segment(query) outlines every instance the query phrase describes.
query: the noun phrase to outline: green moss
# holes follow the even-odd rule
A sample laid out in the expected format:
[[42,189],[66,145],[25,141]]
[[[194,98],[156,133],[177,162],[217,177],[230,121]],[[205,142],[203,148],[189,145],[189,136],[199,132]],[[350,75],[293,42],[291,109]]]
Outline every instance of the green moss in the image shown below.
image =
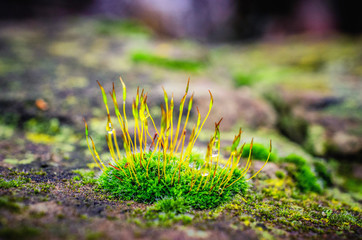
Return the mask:
[[[335,200],[326,201],[325,196],[312,193],[296,193],[298,197],[294,199],[287,196],[280,197],[276,196],[269,198],[266,193],[254,192],[250,192],[246,197],[246,204],[240,201],[242,205],[238,208],[231,208],[234,209],[238,209],[242,212],[240,220],[249,226],[252,219],[256,219],[265,223],[266,222],[270,226],[276,225],[277,227],[288,231],[286,232],[295,231],[299,233],[307,233],[311,232],[322,233],[326,231],[330,232],[335,230],[335,228],[329,226],[332,225],[337,226],[339,230],[350,231],[357,228],[362,223],[359,219],[360,213],[357,208],[352,208],[355,210],[349,211],[345,209],[349,209],[348,204],[344,206],[341,212],[331,210],[331,208],[325,206]],[[285,185],[281,186],[282,191],[288,190]],[[285,181],[273,180],[273,182],[277,181],[282,184]],[[265,190],[265,185],[263,184],[261,189]]]
[[237,73],[235,73],[233,77],[234,81],[237,86],[249,86],[256,82],[257,80],[255,75],[253,74],[241,72]]
[[42,169],[31,169],[31,172],[30,170],[29,174],[41,176],[45,176],[48,174]]
[[343,186],[344,187],[349,190],[349,191],[359,193],[357,194],[362,194],[362,180],[360,179],[350,178],[346,178],[344,183]]
[[329,222],[336,225],[346,223],[353,224],[357,224],[358,221],[360,225],[361,223],[362,225],[362,221],[359,219],[358,219],[352,214],[348,212],[344,211],[343,211],[339,213],[334,213],[329,216]]
[[49,119],[38,117],[40,118],[33,118],[24,123],[25,135],[26,139],[34,143],[39,144],[43,144],[50,145],[53,153],[57,155],[61,155],[62,159],[69,159],[71,153],[76,147],[76,143],[78,143],[81,136],[76,134],[73,128],[68,125],[62,124],[60,123],[59,119],[55,118]]
[[282,171],[279,170],[275,172],[276,177],[280,179],[284,179],[285,177],[285,173]]
[[[149,160],[148,177],[144,168],[139,165],[139,160],[136,160],[135,169],[136,174],[139,184],[135,181],[135,177],[126,176],[124,171],[120,171],[113,168],[109,168],[100,176],[99,181],[101,187],[111,192],[114,196],[124,200],[133,200],[138,202],[153,203],[160,199],[168,197],[177,199],[182,196],[186,204],[196,209],[205,209],[214,208],[223,203],[229,200],[237,193],[241,193],[245,192],[247,185],[243,178],[240,179],[221,193],[222,189],[219,188],[220,183],[213,182],[215,186],[210,193],[212,177],[203,176],[195,177],[196,168],[202,167],[198,159],[190,159],[190,166],[181,165],[180,178],[179,182],[174,179],[173,183],[171,182],[173,173],[177,172],[178,168],[176,164],[168,163],[166,166],[166,177],[162,169],[162,153],[160,156],[161,167],[160,172],[161,176],[159,180],[158,170],[159,156],[160,155],[156,154]],[[229,182],[231,183],[241,175],[241,170],[236,168]],[[221,175],[221,169],[219,166],[216,171],[215,180]],[[121,167],[126,165],[125,157],[119,164]],[[189,185],[194,182],[193,188]],[[150,156],[147,154],[145,158],[146,159]],[[203,187],[206,182],[205,189]],[[146,160],[143,164],[145,166]]]
[[14,188],[22,186],[25,183],[30,182],[30,179],[28,178],[20,177],[20,178],[12,180],[10,180],[0,179],[0,188],[8,189],[9,188]]
[[91,170],[83,169],[79,169],[77,170],[73,170],[74,173],[79,174],[79,176],[76,176],[72,179],[77,181],[82,180],[83,185],[84,184],[90,184],[92,185],[97,183],[97,179],[95,177],[95,172]]
[[155,204],[153,208],[154,210],[166,213],[171,212],[178,213],[176,214],[184,213],[190,210],[190,208],[186,203],[184,198],[182,197],[175,199],[167,197],[159,201]]
[[279,82],[287,77],[289,77],[293,74],[295,74],[296,70],[288,66],[271,66],[273,65],[265,66],[262,67],[258,66],[249,66],[250,69],[242,71],[238,70],[233,74],[233,80],[236,86],[251,86],[260,82],[268,84],[272,83]]
[[6,163],[14,165],[23,164],[29,164],[36,160],[35,154],[34,156],[33,154],[28,152],[29,153],[25,153],[25,157],[24,155],[23,158],[19,159],[11,158],[5,158],[4,161]]
[[299,190],[303,192],[307,192],[311,191],[319,193],[322,191],[321,187],[318,182],[318,180],[316,176],[313,172],[305,159],[298,155],[294,154],[291,154],[287,156],[287,157],[283,159],[285,162],[289,162],[295,164],[296,168],[291,170],[290,172],[295,180],[298,188],[299,188]]
[[184,224],[190,224],[194,216],[190,214],[184,214],[192,209],[188,206],[183,197],[175,198],[171,198],[167,197],[161,200],[160,200],[153,206],[148,208],[145,214],[145,219],[148,220],[147,225],[152,226],[161,226],[168,227],[177,222],[180,222]]
[[[263,145],[262,144],[254,143],[253,146],[252,155],[254,159],[265,160],[268,158],[269,152],[269,147],[267,148]],[[243,150],[242,157],[246,157],[246,159],[249,155],[250,149],[250,145],[249,143],[245,145]],[[278,158],[277,154],[274,152],[272,152],[270,156],[269,161],[275,162]]]
[[278,211],[278,216],[283,217],[289,217],[291,215],[292,211],[290,209],[286,208],[283,208]]
[[39,183],[35,185],[32,185],[31,187],[33,190],[35,194],[45,193],[49,193],[51,189],[55,188],[54,187],[53,185],[46,183]]
[[[155,227],[160,226],[165,227],[169,227],[176,223],[180,222],[183,224],[189,224],[191,223],[193,219],[193,215],[187,214],[177,214],[173,212],[166,212],[168,213],[161,212],[157,212],[149,210],[148,210],[145,216],[146,220],[147,220],[146,225],[147,226],[153,226]],[[140,223],[137,225],[141,225]]]
[[[166,227],[171,227],[173,224],[181,222],[183,224],[189,224],[191,223],[193,219],[193,215],[189,214],[177,214],[173,212],[166,212],[168,213],[161,212],[157,212],[151,209],[147,211],[145,217],[147,221],[145,225],[149,227],[151,226],[155,227],[159,226]],[[142,225],[141,221],[139,219],[135,219],[138,221],[132,221],[139,225],[143,226]]]
[[171,59],[163,57],[148,53],[138,52],[134,52],[131,57],[134,62],[139,63],[147,63],[153,65],[162,67],[175,70],[191,71],[195,71],[199,70],[203,67],[203,63],[196,61],[181,59]]
[[25,130],[33,133],[46,134],[52,136],[56,135],[60,133],[60,123],[58,119],[54,118],[53,118],[49,120],[45,119],[41,119],[33,118],[25,122],[24,126]]

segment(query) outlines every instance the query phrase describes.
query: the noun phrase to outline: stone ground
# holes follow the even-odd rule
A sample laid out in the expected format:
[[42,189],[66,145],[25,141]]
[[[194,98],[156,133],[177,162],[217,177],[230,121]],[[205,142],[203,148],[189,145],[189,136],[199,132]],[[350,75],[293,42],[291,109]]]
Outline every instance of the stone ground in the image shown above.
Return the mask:
[[[362,101],[360,91],[362,87],[362,40],[337,36],[332,39],[312,40],[300,37],[279,42],[262,42],[246,44],[219,45],[203,44],[182,40],[160,39],[147,29],[131,23],[79,18],[58,22],[3,23],[0,27],[0,209],[0,239],[157,239],[281,239],[285,238],[302,239],[361,239],[361,211]],[[253,181],[247,195],[235,197],[231,202],[216,209],[200,211],[192,210],[182,215],[151,211],[152,206],[113,198],[99,188],[95,178],[99,173],[88,152],[84,135],[83,117],[87,119],[91,134],[99,149],[104,149],[100,157],[109,159],[104,141],[106,114],[96,80],[100,81],[106,90],[110,90],[113,82],[121,97],[121,85],[118,80],[119,74],[126,81],[129,103],[135,95],[137,86],[146,89],[152,114],[159,120],[160,114],[159,106],[163,100],[162,86],[178,100],[182,97],[188,76],[191,77],[190,91],[195,93],[195,102],[204,116],[209,104],[208,88],[213,92],[215,105],[197,145],[203,151],[212,133],[213,123],[223,117],[222,128],[223,149],[225,153],[239,127],[243,127],[246,143],[255,137],[254,141],[268,146],[269,139],[273,139],[273,148],[278,157]],[[330,182],[323,187],[322,193],[302,192],[295,176],[296,166],[281,159],[293,152],[306,159],[311,170],[321,161],[331,176]],[[255,161],[252,169],[259,169],[262,161]],[[195,122],[196,109],[191,118]]]

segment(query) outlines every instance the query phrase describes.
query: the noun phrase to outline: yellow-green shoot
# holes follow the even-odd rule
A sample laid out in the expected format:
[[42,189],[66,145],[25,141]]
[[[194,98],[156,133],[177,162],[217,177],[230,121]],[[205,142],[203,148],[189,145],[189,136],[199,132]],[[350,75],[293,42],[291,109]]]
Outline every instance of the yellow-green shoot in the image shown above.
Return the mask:
[[[213,208],[228,200],[237,193],[245,193],[247,186],[246,181],[255,177],[268,162],[271,151],[271,143],[268,157],[263,167],[247,179],[245,177],[249,171],[252,161],[253,140],[251,141],[249,155],[243,168],[241,162],[241,158],[245,144],[241,140],[241,128],[233,141],[229,158],[224,159],[220,152],[220,124],[222,119],[215,123],[215,132],[211,137],[204,156],[194,152],[194,146],[208,118],[214,103],[213,96],[209,90],[210,101],[207,113],[203,118],[197,108],[197,119],[192,128],[187,127],[193,106],[194,93],[188,98],[190,79],[188,80],[185,92],[180,101],[178,111],[175,110],[173,93],[170,97],[164,88],[164,102],[161,106],[161,122],[158,128],[155,123],[147,103],[147,92],[138,88],[136,96],[132,103],[132,111],[133,129],[129,128],[126,110],[126,101],[127,95],[126,86],[120,77],[123,90],[122,99],[122,109],[118,104],[114,85],[109,94],[114,106],[114,112],[120,128],[120,134],[117,133],[109,111],[108,101],[109,97],[100,83],[99,83],[107,113],[106,134],[106,140],[111,158],[109,162],[102,160],[96,149],[94,142],[88,131],[88,126],[85,121],[85,130],[88,147],[95,162],[102,171],[99,181],[101,187],[109,191],[116,197],[126,200],[133,200],[141,202],[152,203],[164,197],[178,198],[182,197],[186,204],[196,209]],[[187,105],[186,116],[184,118],[184,109]],[[122,145],[118,144],[118,139],[122,139]]]

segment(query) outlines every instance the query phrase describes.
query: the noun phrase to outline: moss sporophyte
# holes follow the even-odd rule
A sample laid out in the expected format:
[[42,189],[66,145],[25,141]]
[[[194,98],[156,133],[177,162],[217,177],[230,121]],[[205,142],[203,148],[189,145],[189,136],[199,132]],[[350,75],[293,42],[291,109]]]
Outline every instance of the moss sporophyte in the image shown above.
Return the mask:
[[[116,136],[116,130],[110,116],[107,95],[102,85],[98,82],[106,109],[108,118],[106,126],[106,140],[111,157],[109,162],[102,161],[96,149],[93,139],[88,133],[88,127],[85,121],[85,130],[88,147],[95,162],[102,172],[98,180],[101,187],[109,191],[116,197],[126,200],[132,200],[140,202],[151,203],[166,197],[177,198],[182,197],[186,204],[196,209],[213,208],[228,200],[237,193],[245,193],[247,186],[247,181],[255,177],[268,162],[271,152],[271,143],[268,157],[261,169],[247,179],[245,177],[251,166],[253,140],[251,140],[249,154],[243,169],[238,167],[245,144],[241,144],[241,128],[232,143],[230,156],[224,165],[219,164],[222,157],[220,153],[220,132],[219,128],[221,120],[215,123],[215,131],[208,144],[205,156],[201,156],[193,151],[196,142],[213,106],[213,96],[209,90],[210,98],[209,108],[205,117],[201,122],[201,114],[197,108],[197,121],[190,132],[188,132],[187,125],[193,105],[194,94],[189,97],[186,118],[183,118],[183,111],[188,94],[190,79],[188,80],[185,93],[180,101],[178,116],[174,117],[174,98],[169,96],[164,88],[164,106],[161,104],[161,119],[160,128],[157,128],[147,104],[147,94],[144,90],[140,92],[138,87],[136,97],[133,101],[132,108],[134,127],[130,130],[126,113],[126,87],[121,77],[120,79],[123,87],[123,104],[121,110],[118,104],[113,83],[113,90],[109,93],[114,105],[115,115],[120,126],[121,133]],[[122,153],[116,137],[122,138],[123,148]]]

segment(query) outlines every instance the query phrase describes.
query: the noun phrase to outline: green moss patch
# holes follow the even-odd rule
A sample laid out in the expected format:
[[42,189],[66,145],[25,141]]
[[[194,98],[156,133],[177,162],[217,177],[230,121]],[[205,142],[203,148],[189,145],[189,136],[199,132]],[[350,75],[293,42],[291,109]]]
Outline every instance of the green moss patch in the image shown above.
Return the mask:
[[95,180],[95,172],[91,170],[82,169],[78,169],[73,171],[74,173],[79,174],[73,178],[73,180],[78,181],[82,180],[83,185],[84,184],[88,184],[92,185],[96,184],[97,180],[96,178]]
[[291,154],[282,160],[286,161],[284,162],[289,162],[295,164],[295,169],[290,169],[290,171],[292,175],[296,182],[298,188],[303,192],[307,192],[311,191],[319,193],[323,190],[318,182],[318,179],[311,169],[306,160],[300,156],[295,154]]
[[22,186],[25,183],[31,182],[29,178],[25,178],[21,177],[20,178],[12,180],[0,179],[0,188],[6,189],[10,188],[14,188]]
[[138,52],[134,52],[131,57],[134,62],[139,63],[146,63],[152,65],[158,66],[174,70],[192,71],[196,71],[199,70],[203,67],[203,63],[197,61],[182,59],[172,59],[163,57],[148,53]]
[[[265,147],[264,145],[257,143],[253,143],[252,154],[253,158],[256,159],[262,160],[267,159],[269,155],[270,149]],[[242,157],[246,158],[249,156],[250,150],[250,143],[246,144],[243,150]],[[270,155],[269,161],[275,162],[278,158],[277,154],[275,152],[271,152]]]
[[[247,185],[243,177],[229,187],[223,188],[221,182],[223,178],[222,172],[222,168],[218,166],[214,178],[212,179],[213,172],[206,172],[200,176],[195,173],[202,167],[199,161],[196,159],[191,160],[189,166],[181,165],[180,172],[180,177],[178,181],[178,166],[174,158],[167,165],[164,172],[162,166],[163,157],[158,154],[149,159],[146,159],[151,155],[147,154],[145,159],[149,160],[148,173],[148,177],[145,167],[148,162],[144,160],[143,167],[140,166],[139,161],[135,161],[135,169],[137,180],[136,182],[135,177],[131,178],[124,172],[111,167],[106,170],[99,178],[101,187],[109,191],[115,196],[124,200],[133,200],[138,202],[153,203],[163,198],[176,198],[183,197],[186,204],[196,209],[205,209],[214,208],[231,199],[237,193],[241,193],[245,192]],[[229,182],[237,180],[242,173],[240,169],[235,169]],[[127,163],[125,158],[118,164],[124,167]]]

